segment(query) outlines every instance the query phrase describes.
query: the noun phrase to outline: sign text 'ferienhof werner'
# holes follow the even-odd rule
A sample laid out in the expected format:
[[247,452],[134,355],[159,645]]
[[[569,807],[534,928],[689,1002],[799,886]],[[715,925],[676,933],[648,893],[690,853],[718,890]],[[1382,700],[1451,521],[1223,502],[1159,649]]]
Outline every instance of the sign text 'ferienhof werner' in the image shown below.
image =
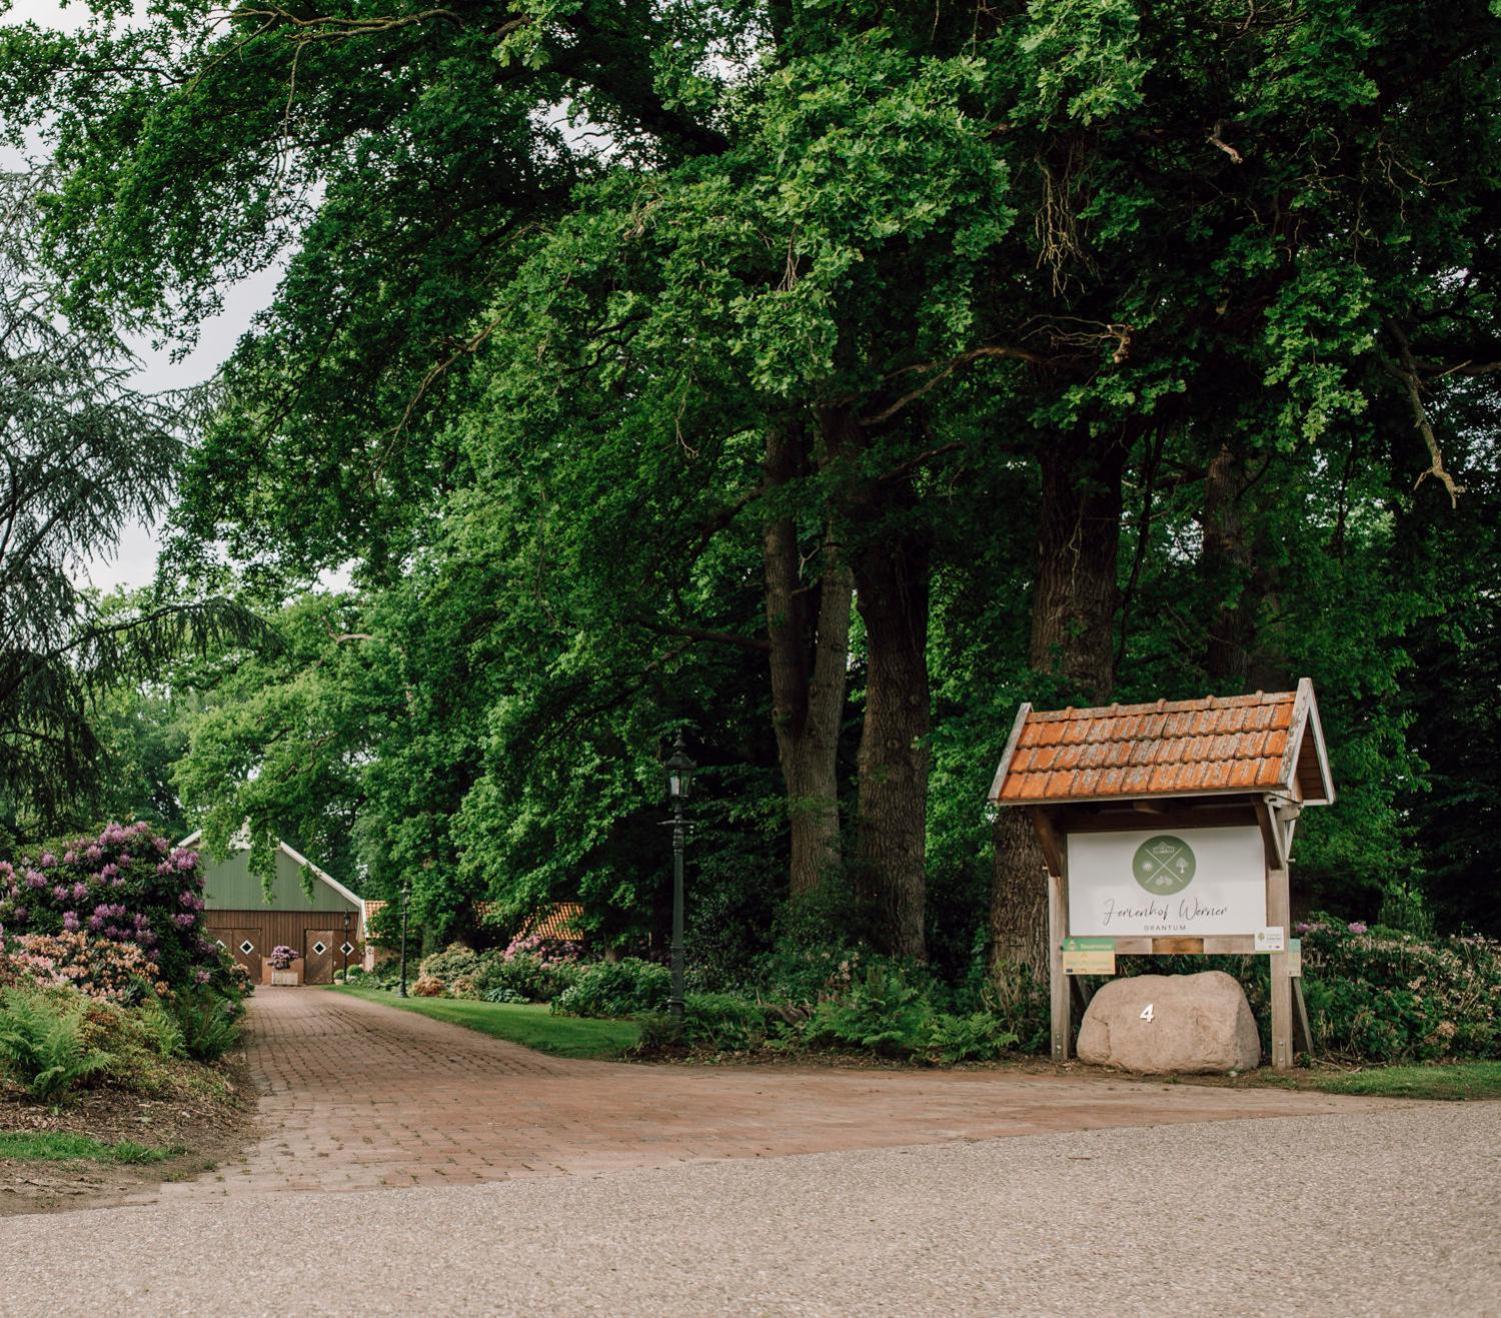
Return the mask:
[[1159,833],[1132,831],[1069,834],[1067,838],[1068,932],[1073,935],[1104,936],[1238,935],[1251,933],[1266,926],[1266,886],[1264,844],[1259,829],[1253,825],[1212,828],[1192,828]]

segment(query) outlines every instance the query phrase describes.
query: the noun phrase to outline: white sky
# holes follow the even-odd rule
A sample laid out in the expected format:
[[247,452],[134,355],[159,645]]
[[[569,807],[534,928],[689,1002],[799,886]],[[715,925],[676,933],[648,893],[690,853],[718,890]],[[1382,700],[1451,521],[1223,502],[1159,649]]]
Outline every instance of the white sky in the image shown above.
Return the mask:
[[[273,270],[233,286],[225,292],[223,313],[203,325],[194,351],[180,362],[171,361],[170,350],[154,352],[147,343],[137,341],[129,344],[142,362],[136,385],[145,392],[181,387],[207,380],[227,357],[256,312],[268,305],[280,274]],[[94,560],[82,572],[90,583],[104,589],[122,585],[132,587],[144,585],[154,577],[157,554],[156,528],[135,522],[125,528],[112,555]],[[53,0],[13,0],[8,12],[0,15],[0,24],[35,21],[49,28],[76,29],[88,19],[87,9],[79,3],[65,8]],[[0,146],[0,168],[15,169],[26,164],[23,156]]]

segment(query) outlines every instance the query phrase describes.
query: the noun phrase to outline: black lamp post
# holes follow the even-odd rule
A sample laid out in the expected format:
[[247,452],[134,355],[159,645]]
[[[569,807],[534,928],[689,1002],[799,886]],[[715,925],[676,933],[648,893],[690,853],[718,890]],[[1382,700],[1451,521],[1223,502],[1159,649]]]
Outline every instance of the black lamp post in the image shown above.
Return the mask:
[[404,879],[401,897],[401,932],[399,996],[404,998],[408,996],[407,989],[407,926],[410,884],[408,879]]
[[695,763],[687,756],[680,731],[675,740],[673,755],[665,762],[669,794],[673,809],[673,845],[674,869],[672,937],[670,946],[671,988],[669,1011],[675,1021],[681,1021],[684,1008],[684,950],[683,943],[684,921],[684,829],[683,804],[688,796]]

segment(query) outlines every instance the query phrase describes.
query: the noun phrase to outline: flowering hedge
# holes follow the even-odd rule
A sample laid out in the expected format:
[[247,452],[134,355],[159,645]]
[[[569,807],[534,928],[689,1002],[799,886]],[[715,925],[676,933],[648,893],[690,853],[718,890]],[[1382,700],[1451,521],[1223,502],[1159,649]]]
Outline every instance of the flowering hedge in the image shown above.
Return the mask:
[[[492,950],[477,952],[461,944],[454,944],[421,960],[418,973],[423,980],[432,982],[424,988],[424,995],[443,995],[461,998],[480,998],[503,988],[516,994],[521,1001],[549,1001],[575,983],[583,968],[579,958],[583,944],[572,940],[546,939],[533,936],[514,940],[504,951]],[[385,979],[395,973],[388,967]]]
[[133,1003],[150,996],[165,997],[170,991],[157,966],[138,945],[95,937],[79,932],[64,932],[56,935],[32,934],[17,937],[0,954],[0,982],[8,986],[28,982],[42,988],[71,987],[92,998],[119,1003]]
[[1428,939],[1360,922],[1346,923],[1328,916],[1315,916],[1293,929],[1302,938],[1305,992],[1320,1054],[1382,1062],[1452,1058],[1501,1058],[1501,942],[1478,937],[1443,937]]
[[[0,942],[9,945],[26,936],[86,935],[87,944],[104,943],[137,950],[156,970],[155,978],[172,987],[199,985],[236,995],[244,991],[244,977],[236,975],[233,960],[201,931],[203,878],[197,852],[174,847],[143,821],[124,826],[113,822],[96,835],[54,843],[14,862],[0,860]],[[70,942],[65,964],[81,964],[80,957],[98,961],[101,955],[82,943]]]

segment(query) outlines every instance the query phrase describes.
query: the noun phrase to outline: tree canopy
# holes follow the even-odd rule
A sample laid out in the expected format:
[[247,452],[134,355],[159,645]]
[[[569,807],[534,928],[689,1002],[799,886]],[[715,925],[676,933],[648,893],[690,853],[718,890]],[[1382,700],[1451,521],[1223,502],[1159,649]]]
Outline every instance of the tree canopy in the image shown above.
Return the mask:
[[[24,26],[0,31],[0,113],[44,130],[56,154],[43,235],[77,321],[190,337],[233,279],[285,259],[277,299],[233,354],[182,465],[169,566],[187,583],[235,581],[275,611],[282,653],[181,671],[206,702],[177,775],[186,801],[226,837],[244,819],[320,844],[336,869],[383,891],[412,875],[425,918],[442,927],[486,896],[514,913],[581,896],[600,931],[627,940],[662,928],[654,762],[680,726],[708,767],[696,944],[732,961],[827,880],[848,886],[853,920],[879,948],[959,967],[981,934],[1002,960],[1036,964],[1039,896],[1027,840],[983,818],[983,793],[1018,699],[1077,703],[1280,687],[1308,674],[1319,689],[1342,804],[1305,827],[1300,900],[1494,925],[1497,905],[1474,896],[1495,857],[1494,770],[1478,745],[1497,719],[1495,252],[1498,22],[1487,5],[1107,0],[911,11],[881,5],[527,0],[439,9],[342,1],[310,10],[172,0],[128,26],[106,5],[73,37]],[[342,598],[302,593],[318,571],[353,561],[356,587]]]

